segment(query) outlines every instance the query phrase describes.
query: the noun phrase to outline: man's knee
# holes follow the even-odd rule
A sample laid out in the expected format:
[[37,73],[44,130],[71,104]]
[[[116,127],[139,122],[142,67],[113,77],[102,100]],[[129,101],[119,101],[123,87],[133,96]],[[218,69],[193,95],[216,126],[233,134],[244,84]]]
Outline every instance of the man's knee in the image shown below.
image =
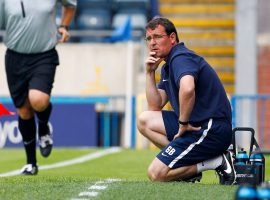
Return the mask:
[[152,164],[151,164],[148,169],[148,178],[152,181],[156,181],[163,182],[167,181],[166,176],[167,178],[167,174],[163,171],[165,170],[159,170],[158,167],[157,167]]
[[137,127],[141,134],[142,132],[142,135],[145,131],[148,118],[146,117],[148,116],[146,112],[142,112],[138,117],[137,122]]
[[49,95],[40,91],[36,90],[30,90],[29,97],[30,102],[32,107],[35,111],[41,112],[46,109],[49,104],[50,99]]

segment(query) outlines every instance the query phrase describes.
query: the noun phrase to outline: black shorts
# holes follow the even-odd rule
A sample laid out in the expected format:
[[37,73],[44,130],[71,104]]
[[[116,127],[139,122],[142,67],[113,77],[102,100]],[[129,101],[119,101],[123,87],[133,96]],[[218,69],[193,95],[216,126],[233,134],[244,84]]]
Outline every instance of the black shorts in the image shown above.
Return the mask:
[[231,142],[232,134],[232,128],[231,123],[224,119],[210,119],[203,122],[197,124],[193,124],[194,127],[201,127],[201,130],[197,131],[188,131],[182,136],[174,140],[173,141],[173,137],[178,131],[178,118],[173,111],[162,111],[163,120],[165,125],[167,136],[170,142],[156,157],[170,168],[178,168],[184,166],[188,166],[199,163],[206,160],[213,158],[224,153],[227,149]]
[[5,56],[5,62],[7,78],[8,85],[12,100],[15,106],[19,108],[23,105],[28,95],[29,89],[36,89],[50,95],[52,90],[55,76],[56,66],[59,65],[59,60],[57,51],[54,49],[42,53],[30,54],[26,54],[18,53],[8,49]]

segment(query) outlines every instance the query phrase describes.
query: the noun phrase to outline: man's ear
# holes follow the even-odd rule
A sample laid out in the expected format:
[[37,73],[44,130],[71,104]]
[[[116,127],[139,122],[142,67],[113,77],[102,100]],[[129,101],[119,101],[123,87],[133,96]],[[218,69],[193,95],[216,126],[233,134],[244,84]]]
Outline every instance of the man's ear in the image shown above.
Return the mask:
[[174,32],[170,34],[171,43],[172,45],[176,43],[176,32],[175,34]]

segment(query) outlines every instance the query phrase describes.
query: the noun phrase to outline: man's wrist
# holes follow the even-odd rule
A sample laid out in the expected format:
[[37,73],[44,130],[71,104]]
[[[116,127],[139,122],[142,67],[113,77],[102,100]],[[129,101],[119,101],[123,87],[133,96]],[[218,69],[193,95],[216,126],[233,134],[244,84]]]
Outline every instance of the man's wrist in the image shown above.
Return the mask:
[[149,76],[155,75],[155,70],[146,70],[146,75],[151,75]]
[[60,25],[59,28],[64,28],[68,31],[69,30],[69,26],[67,25]]
[[183,126],[185,126],[189,124],[189,121],[183,121],[179,120],[178,123]]

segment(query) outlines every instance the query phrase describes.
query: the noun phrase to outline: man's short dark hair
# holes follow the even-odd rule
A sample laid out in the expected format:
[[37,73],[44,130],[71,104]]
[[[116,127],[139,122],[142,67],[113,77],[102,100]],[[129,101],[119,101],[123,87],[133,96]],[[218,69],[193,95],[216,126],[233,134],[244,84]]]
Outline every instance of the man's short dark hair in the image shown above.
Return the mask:
[[176,34],[176,41],[179,42],[179,40],[178,36],[177,31],[174,25],[169,19],[161,17],[156,17],[149,21],[145,28],[146,30],[149,29],[153,30],[157,28],[159,24],[165,28],[165,33],[166,31],[167,35],[171,35],[169,34],[174,33]]

